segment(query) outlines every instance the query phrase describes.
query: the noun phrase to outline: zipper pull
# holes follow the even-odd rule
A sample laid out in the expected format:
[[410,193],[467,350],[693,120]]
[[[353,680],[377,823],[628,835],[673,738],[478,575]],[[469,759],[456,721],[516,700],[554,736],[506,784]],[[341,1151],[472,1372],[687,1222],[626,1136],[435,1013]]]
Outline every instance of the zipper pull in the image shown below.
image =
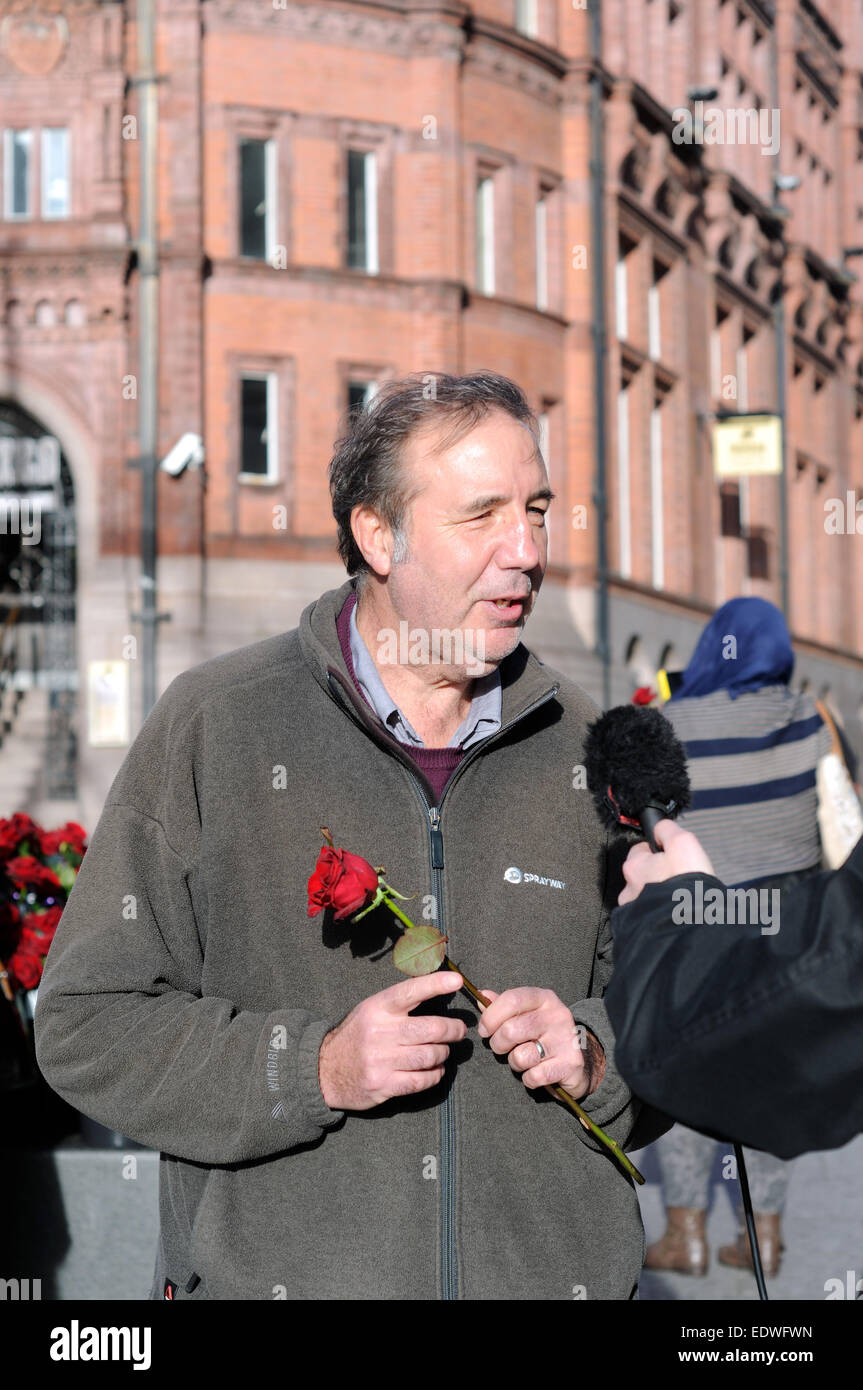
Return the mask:
[[439,827],[440,823],[440,815],[437,807],[431,807],[429,811],[430,831],[432,846],[432,867],[436,869],[442,869],[444,865],[443,856],[443,850],[442,833]]

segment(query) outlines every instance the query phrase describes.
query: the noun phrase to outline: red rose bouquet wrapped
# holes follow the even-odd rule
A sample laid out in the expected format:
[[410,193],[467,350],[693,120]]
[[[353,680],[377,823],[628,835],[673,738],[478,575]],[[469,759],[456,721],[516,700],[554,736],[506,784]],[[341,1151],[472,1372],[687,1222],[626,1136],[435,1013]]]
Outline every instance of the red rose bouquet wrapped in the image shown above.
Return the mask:
[[46,832],[26,814],[16,813],[9,819],[0,819],[0,986],[7,1000],[12,1001],[16,992],[28,991],[38,987],[50,945],[86,850],[86,832],[78,823],[70,822],[57,830]]

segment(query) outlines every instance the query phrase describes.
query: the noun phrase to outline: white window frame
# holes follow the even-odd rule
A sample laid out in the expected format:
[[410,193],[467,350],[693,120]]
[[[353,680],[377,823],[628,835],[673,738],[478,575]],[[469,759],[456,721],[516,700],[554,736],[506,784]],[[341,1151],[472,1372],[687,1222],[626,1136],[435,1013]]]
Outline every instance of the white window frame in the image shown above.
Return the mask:
[[238,471],[237,477],[239,481],[255,484],[267,484],[279,481],[278,464],[279,432],[278,407],[278,374],[274,371],[261,371],[242,369],[239,374],[241,415],[240,422],[240,453],[242,458],[242,382],[249,379],[265,380],[267,384],[266,402],[267,416],[266,424],[267,472],[262,474]]
[[366,271],[370,274],[379,274],[378,223],[378,183],[377,156],[375,151],[366,151],[364,162],[364,186],[366,225]]
[[548,309],[548,252],[547,239],[548,225],[546,196],[543,192],[537,200],[535,210],[536,272],[536,307],[544,311]]
[[619,256],[615,265],[615,330],[617,338],[623,341],[627,340],[628,334],[628,294],[626,257]]
[[[12,221],[32,220],[33,215],[32,184],[32,167],[34,142],[32,128],[10,128],[5,129],[3,133],[4,197],[4,219]],[[25,182],[26,208],[23,212],[12,212],[12,205],[14,186],[14,166],[13,155],[14,139],[16,135],[26,137],[25,142],[27,149],[27,174]]]
[[492,174],[485,174],[479,178],[476,190],[476,244],[477,266],[477,288],[482,294],[493,295],[495,290],[494,221],[494,180]]
[[650,457],[651,505],[652,581],[654,589],[662,589],[664,582],[663,482],[662,471],[662,407],[654,406],[650,416]]
[[[259,134],[243,133],[237,141],[236,146],[238,164],[241,168],[240,147],[245,143],[261,143],[264,149],[264,250],[263,261],[268,264],[272,263],[276,245],[277,229],[277,161],[276,142],[273,137],[263,137]],[[258,261],[258,257],[240,251],[246,259]],[[238,197],[242,201],[242,189],[240,185]],[[241,232],[238,228],[237,235],[242,243]]]
[[277,180],[276,141],[270,136],[265,142],[265,258],[268,263],[272,263],[276,246]]
[[617,400],[618,474],[618,492],[619,514],[618,534],[619,546],[619,571],[622,577],[631,577],[632,566],[631,545],[630,447],[629,416],[629,387],[619,389]]
[[[69,134],[68,127],[43,127],[40,132],[41,198],[41,219],[46,220],[64,220],[70,217],[71,195],[69,160]],[[49,136],[58,134],[62,135],[62,158],[65,183],[65,201],[63,211],[55,213],[48,212],[49,192],[48,180],[49,148]]]
[[515,21],[515,29],[528,37],[534,38],[538,37],[538,0],[516,0]]

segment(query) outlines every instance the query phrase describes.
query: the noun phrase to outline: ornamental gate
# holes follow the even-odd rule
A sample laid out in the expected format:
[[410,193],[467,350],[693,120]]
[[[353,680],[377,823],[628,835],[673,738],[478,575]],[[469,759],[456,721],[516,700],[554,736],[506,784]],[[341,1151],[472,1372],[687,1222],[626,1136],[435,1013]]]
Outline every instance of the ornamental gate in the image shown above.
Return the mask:
[[67,799],[76,797],[78,672],[76,654],[76,535],[73,479],[58,441],[14,403],[0,401],[0,623],[17,606],[17,659],[19,680],[29,671],[49,694],[49,723],[45,755],[45,793],[48,798]]

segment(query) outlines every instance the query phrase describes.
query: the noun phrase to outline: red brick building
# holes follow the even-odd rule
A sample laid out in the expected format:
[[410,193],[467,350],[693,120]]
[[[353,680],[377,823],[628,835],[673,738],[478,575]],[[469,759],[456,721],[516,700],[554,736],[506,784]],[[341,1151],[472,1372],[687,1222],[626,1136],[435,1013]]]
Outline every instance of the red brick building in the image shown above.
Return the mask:
[[[158,688],[204,657],[293,626],[309,599],[341,581],[326,469],[349,408],[386,376],[490,367],[518,380],[541,415],[552,486],[551,564],[526,640],[603,700],[602,651],[610,664],[610,699],[623,700],[661,664],[684,664],[709,613],[731,595],[755,592],[782,604],[781,481],[774,476],[717,482],[709,434],[719,411],[784,411],[789,619],[799,656],[794,678],[829,696],[859,750],[863,739],[863,499],[863,266],[863,190],[863,13],[855,0],[723,0],[488,0],[475,4],[174,0],[158,5],[159,457],[187,433],[203,440],[204,466],[158,477],[159,623]],[[62,458],[55,482],[66,528],[48,527],[48,578],[5,537],[5,600],[64,587],[56,628],[68,634],[45,664],[77,689],[79,814],[93,823],[124,749],[89,746],[83,694],[89,662],[135,657],[140,520],[138,454],[140,120],[135,4],[0,0],[0,272],[0,449],[16,455],[5,490],[26,492],[25,459],[56,439]],[[832,498],[861,531],[836,535],[824,525]],[[139,673],[130,659],[133,735],[139,720]]]

